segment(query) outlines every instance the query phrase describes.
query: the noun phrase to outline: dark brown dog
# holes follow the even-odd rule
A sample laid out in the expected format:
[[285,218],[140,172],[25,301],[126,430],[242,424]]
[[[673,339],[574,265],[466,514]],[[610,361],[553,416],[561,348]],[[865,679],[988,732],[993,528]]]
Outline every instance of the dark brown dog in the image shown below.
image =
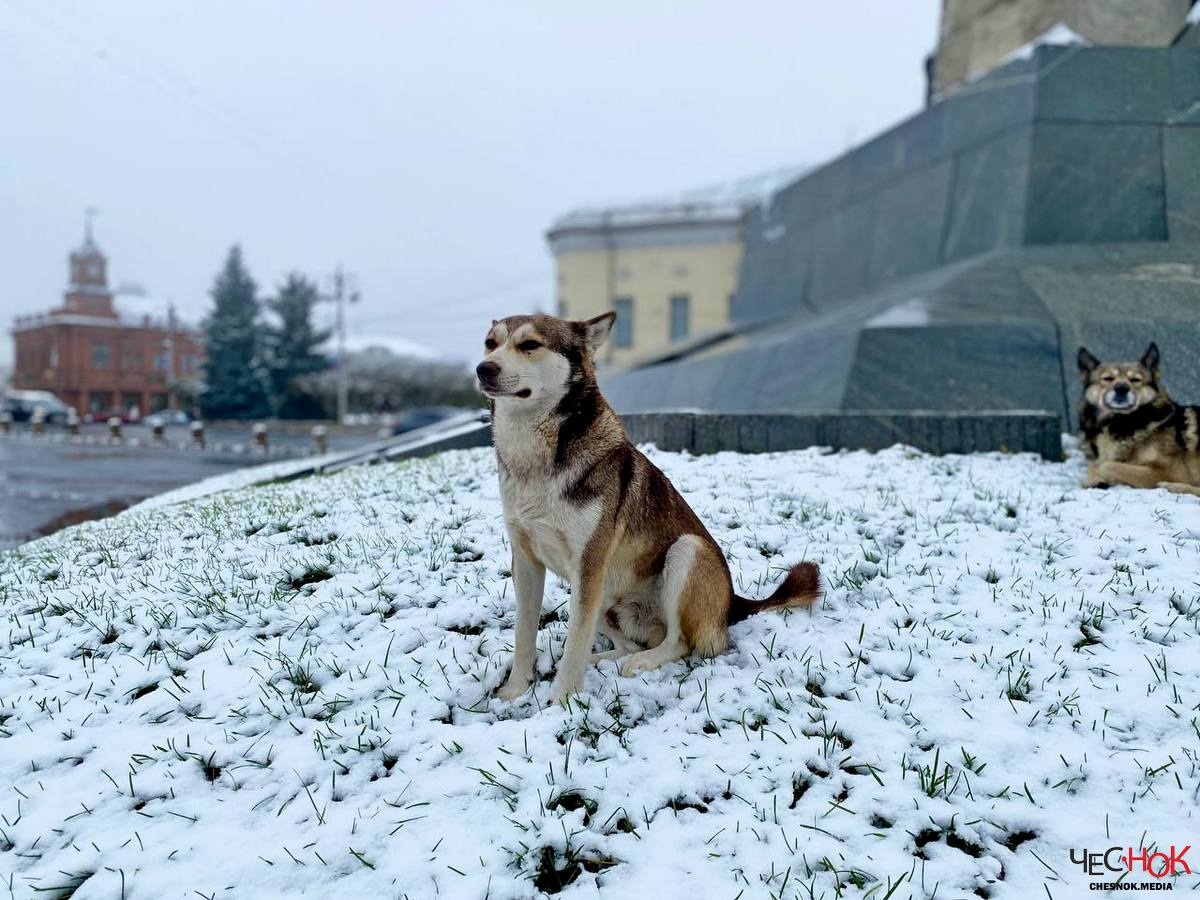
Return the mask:
[[1083,437],[1083,448],[1088,464],[1084,487],[1123,485],[1139,488],[1159,488],[1200,496],[1200,408],[1179,406],[1170,398],[1160,381],[1160,353],[1153,342],[1138,362],[1103,364],[1082,346],[1078,352],[1078,365],[1084,388],[1080,409],[1080,426]]

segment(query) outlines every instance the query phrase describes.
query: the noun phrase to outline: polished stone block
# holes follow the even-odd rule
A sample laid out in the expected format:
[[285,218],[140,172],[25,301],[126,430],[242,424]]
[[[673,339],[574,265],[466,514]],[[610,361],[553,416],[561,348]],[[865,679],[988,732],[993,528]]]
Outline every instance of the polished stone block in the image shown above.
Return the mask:
[[734,414],[648,413],[622,416],[631,440],[640,444],[652,443],[662,450],[687,450],[694,453],[738,452],[743,453],[777,452],[816,446],[838,449],[878,451],[901,443],[933,454],[996,451],[1037,453],[1049,459],[1061,458],[1061,436],[1056,415],[1036,412],[989,412],[977,413],[923,412],[776,414]]
[[1038,122],[1034,130],[1027,194],[1025,241],[1032,244],[1048,243],[1143,241],[1161,241],[1167,238],[1160,126],[1148,125]]
[[[1073,359],[1079,341],[1094,342],[1104,354],[1136,355],[1154,338],[1169,357],[1167,380],[1183,399],[1200,400],[1200,111],[1200,49],[1183,43],[1170,49],[1044,47],[954,91],[942,101],[787,187],[763,213],[750,216],[733,318],[741,330],[734,339],[665,365],[607,377],[617,409],[695,408],[728,413],[907,410],[1042,409],[1072,424],[1078,388]],[[919,443],[959,449],[1029,442],[1025,426],[959,417],[907,420],[908,436]],[[857,428],[854,444],[884,440],[880,419],[818,421],[816,438],[836,445],[842,428]],[[775,423],[745,425],[748,445],[773,447],[802,433]],[[733,425],[694,420],[692,441],[702,446],[724,446]]]
[[1171,87],[1171,52],[1165,49],[1102,47],[1056,48],[1052,63],[1049,59],[1043,63],[1038,81],[1037,114],[1039,119],[1101,123],[1151,123],[1160,121],[1173,112],[1174,105]]
[[868,255],[867,284],[873,286],[906,275],[935,267],[941,260],[941,250],[950,195],[953,164],[948,160],[910,174],[877,194],[873,209],[875,220],[870,242],[863,248]]
[[875,226],[875,212],[872,198],[836,212],[816,235],[809,293],[812,303],[819,306],[832,301],[840,301],[864,292],[869,285],[868,270],[868,256]]
[[1163,148],[1166,185],[1167,231],[1171,240],[1200,243],[1200,124],[1190,126],[1168,127],[1164,129]]
[[998,248],[1019,244],[1024,237],[1025,193],[1032,137],[1032,129],[1019,127],[998,135],[965,151],[958,157],[953,179],[953,192],[949,205],[949,216],[942,256],[945,261],[961,259]]
[[844,404],[847,409],[915,410],[924,409],[1061,409],[1058,373],[1059,356],[1054,325],[1032,322],[1025,324],[868,329],[862,332],[854,365],[848,379]]

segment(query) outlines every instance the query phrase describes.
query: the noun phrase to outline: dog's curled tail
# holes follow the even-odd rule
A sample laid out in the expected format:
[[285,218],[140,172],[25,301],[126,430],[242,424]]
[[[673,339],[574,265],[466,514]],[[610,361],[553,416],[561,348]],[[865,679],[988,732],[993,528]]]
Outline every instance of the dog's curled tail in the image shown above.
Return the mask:
[[803,562],[792,567],[784,580],[768,598],[760,601],[753,601],[734,594],[731,599],[727,621],[730,625],[739,622],[754,614],[775,609],[795,607],[807,607],[819,599],[822,593],[818,566],[811,562]]

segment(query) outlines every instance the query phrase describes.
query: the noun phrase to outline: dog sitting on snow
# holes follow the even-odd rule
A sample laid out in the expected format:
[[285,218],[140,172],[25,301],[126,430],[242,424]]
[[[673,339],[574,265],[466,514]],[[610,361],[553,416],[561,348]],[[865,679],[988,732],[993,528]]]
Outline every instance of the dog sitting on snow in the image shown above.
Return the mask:
[[[711,657],[728,648],[728,626],[762,610],[809,605],[820,595],[818,567],[812,563],[796,564],[768,600],[755,602],[736,596],[723,553],[699,519],[661,471],[629,442],[620,419],[599,394],[592,357],[608,336],[616,316],[610,312],[587,321],[568,321],[546,315],[514,316],[495,321],[485,339],[485,357],[476,370],[479,390],[489,398],[505,522],[511,540],[517,604],[515,644],[510,674],[498,696],[511,700],[526,692],[532,681],[545,574],[547,567],[571,584],[568,633],[552,691],[559,703],[581,690],[587,663],[624,657],[619,670],[626,677],[682,658],[692,652]],[[592,656],[596,631],[610,638],[614,650]]]
[[1154,342],[1139,361],[1105,364],[1083,347],[1078,350],[1078,366],[1084,390],[1080,408],[1080,425],[1083,451],[1088,463],[1084,487],[1123,485],[1139,488],[1163,488],[1175,492],[1200,496],[1200,407],[1177,406],[1160,383],[1160,352]]

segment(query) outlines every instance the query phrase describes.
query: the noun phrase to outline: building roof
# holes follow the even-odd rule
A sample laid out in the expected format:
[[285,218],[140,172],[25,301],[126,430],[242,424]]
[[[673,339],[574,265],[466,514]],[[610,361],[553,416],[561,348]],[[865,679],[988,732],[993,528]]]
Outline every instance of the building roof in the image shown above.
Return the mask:
[[747,210],[770,199],[776,192],[806,173],[808,166],[791,166],[777,169],[742,178],[676,193],[605,205],[579,207],[564,214],[553,222],[548,232],[549,237],[564,231],[643,227],[686,224],[713,224],[737,222]]
[[152,320],[166,320],[168,315],[169,301],[139,292],[135,293],[118,292],[113,295],[114,305],[119,318],[125,321],[139,323],[148,318]]
[[[71,312],[59,309],[50,312],[16,317],[12,330],[18,332],[54,324],[91,325],[109,328],[141,328],[146,327],[164,330],[168,328],[170,302],[161,298],[157,298],[138,293],[118,293],[113,296],[116,318],[79,312]],[[198,331],[195,324],[181,318],[176,320],[176,331],[186,333]]]

